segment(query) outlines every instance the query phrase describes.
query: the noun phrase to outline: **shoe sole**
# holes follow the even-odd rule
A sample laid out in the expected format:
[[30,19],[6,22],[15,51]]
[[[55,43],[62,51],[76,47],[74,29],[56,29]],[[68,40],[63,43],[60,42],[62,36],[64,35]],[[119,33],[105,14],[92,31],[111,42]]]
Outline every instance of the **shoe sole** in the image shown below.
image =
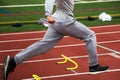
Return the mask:
[[6,76],[7,78],[7,74],[6,73],[10,59],[10,56],[6,56],[6,59],[5,57],[4,62],[2,70],[2,75],[4,80],[7,80]]
[[110,69],[105,69],[107,70],[101,71],[91,72],[88,74],[98,74],[103,73],[108,71]]

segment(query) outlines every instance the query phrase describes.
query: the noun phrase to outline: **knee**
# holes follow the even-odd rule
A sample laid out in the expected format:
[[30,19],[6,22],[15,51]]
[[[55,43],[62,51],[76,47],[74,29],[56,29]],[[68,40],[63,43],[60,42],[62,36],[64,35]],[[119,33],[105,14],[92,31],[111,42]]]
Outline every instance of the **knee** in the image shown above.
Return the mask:
[[96,39],[96,35],[94,31],[91,31],[88,35],[84,40],[86,42],[90,41],[94,39]]
[[93,32],[92,30],[90,35],[93,37],[96,36],[96,35],[94,31]]

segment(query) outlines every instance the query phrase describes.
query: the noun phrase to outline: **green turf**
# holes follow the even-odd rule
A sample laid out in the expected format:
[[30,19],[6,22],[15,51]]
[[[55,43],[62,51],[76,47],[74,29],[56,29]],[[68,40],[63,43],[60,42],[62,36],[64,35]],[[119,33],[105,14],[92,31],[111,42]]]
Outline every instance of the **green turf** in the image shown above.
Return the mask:
[[41,4],[42,3],[43,4],[45,0],[1,0],[0,3],[0,5],[17,5],[15,4],[20,5],[33,4]]
[[0,29],[0,33],[4,33],[13,32],[20,32],[23,31],[21,32],[28,31],[34,31],[32,30],[36,31],[40,30],[44,30],[48,29],[43,26],[37,24],[37,23],[35,24],[23,24],[23,26],[21,27],[14,27],[11,25],[1,25]]
[[[75,17],[93,16],[97,16],[103,12],[105,12],[109,14],[120,14],[120,8],[119,3],[120,1],[114,1],[116,2],[111,2],[97,3],[77,4],[75,5],[75,9],[74,11]],[[39,20],[39,18],[44,17],[44,7],[28,7],[24,8],[1,8],[3,9],[10,12],[12,14],[14,14],[14,16],[3,16],[1,13],[0,16],[0,23],[3,22],[19,21],[24,21]],[[0,25],[0,33],[11,32],[25,31],[38,30],[42,30],[47,29],[42,26],[41,26],[36,23],[32,24],[23,24],[23,27],[17,28],[19,27],[12,27],[11,23],[10,25]],[[113,17],[112,21],[108,22],[103,22],[99,20],[98,19],[93,21],[89,21],[84,19],[81,19],[77,20],[88,26],[104,25],[115,24],[120,24],[120,16],[116,16],[118,17]],[[15,0],[16,2],[17,5],[20,1]],[[29,5],[32,1],[34,0],[30,0]],[[38,12],[42,14],[37,14]],[[9,0],[9,1],[13,1],[14,0]],[[42,0],[42,4],[44,1]],[[37,2],[39,0],[35,1]],[[25,3],[27,4],[26,1]],[[11,4],[13,3],[8,3]],[[14,2],[13,4],[15,4]]]
[[[79,4],[75,5],[75,10],[74,14],[75,12],[75,17],[84,16],[98,16],[100,13],[105,12],[109,13],[110,14],[116,14],[120,13],[120,11],[119,2],[107,2],[105,3],[98,3],[84,4]],[[44,7],[28,7],[30,8],[26,7],[28,8],[2,8],[7,11],[8,11],[12,14],[21,14],[21,16],[8,16],[10,17],[6,16],[7,17],[3,16],[0,16],[1,17],[0,22],[8,21],[12,21],[27,20],[35,20],[41,18],[39,17],[44,17]],[[35,16],[33,12],[34,12],[42,12],[42,14],[35,14]],[[27,14],[27,13],[31,13],[32,14]],[[105,6],[100,6],[103,5]],[[111,8],[113,9],[110,9]],[[23,14],[25,15],[22,15]]]
[[[21,27],[14,27],[10,24],[11,25],[0,25],[0,33],[4,33],[13,32],[19,32],[24,31],[22,32],[27,31],[33,31],[46,30],[47,28],[41,25],[39,25],[36,23],[32,24],[23,24],[23,26]],[[114,19],[111,21],[109,21],[103,22],[97,19],[97,20],[90,21],[88,20],[80,20],[78,21],[84,24],[89,27],[94,26],[99,26],[97,25],[101,26],[99,25],[105,25],[116,24],[120,24],[118,23],[120,20],[118,19]]]

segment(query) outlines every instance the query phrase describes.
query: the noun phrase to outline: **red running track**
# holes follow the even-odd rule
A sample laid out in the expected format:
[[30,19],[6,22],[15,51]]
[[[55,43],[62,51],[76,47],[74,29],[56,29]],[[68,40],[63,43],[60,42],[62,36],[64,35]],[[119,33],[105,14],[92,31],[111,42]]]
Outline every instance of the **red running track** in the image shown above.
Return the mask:
[[[110,69],[106,72],[98,74],[93,75],[89,74],[88,69],[89,66],[88,61],[88,56],[87,54],[85,45],[83,41],[66,36],[50,51],[43,55],[37,56],[24,62],[25,63],[21,64],[16,68],[14,73],[10,74],[9,79],[7,80],[34,80],[32,76],[32,74],[36,74],[42,78],[42,80],[89,80],[120,80],[120,76],[119,78],[120,72],[120,63],[119,65],[120,59],[120,55],[118,54],[115,55],[115,51],[119,53],[120,51],[119,44],[120,46],[120,26],[118,23],[118,25],[98,26],[94,27],[90,27],[90,29],[94,30],[96,33],[97,39],[97,43],[105,48],[102,48],[98,46],[98,49],[99,63],[105,65],[109,65],[110,67]],[[20,51],[24,49],[28,46],[39,40],[41,40],[45,32],[46,31],[32,31],[34,32],[30,32],[12,33],[0,34],[0,74],[1,74],[2,63],[5,56],[9,54],[11,56],[13,56]],[[64,68],[74,66],[73,64],[69,62],[65,64],[58,65],[56,62],[61,61],[63,61],[63,57],[62,59],[61,54],[63,54],[69,57],[78,63],[79,67],[77,68],[79,69],[73,70],[68,71]],[[0,75],[0,80],[2,80],[2,76]]]

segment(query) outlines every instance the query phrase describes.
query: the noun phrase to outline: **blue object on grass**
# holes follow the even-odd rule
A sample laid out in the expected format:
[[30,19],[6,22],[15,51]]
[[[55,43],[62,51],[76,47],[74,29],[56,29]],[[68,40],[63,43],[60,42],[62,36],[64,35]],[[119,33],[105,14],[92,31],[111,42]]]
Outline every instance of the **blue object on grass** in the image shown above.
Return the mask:
[[4,14],[9,14],[11,13],[3,9],[0,9],[0,12]]

